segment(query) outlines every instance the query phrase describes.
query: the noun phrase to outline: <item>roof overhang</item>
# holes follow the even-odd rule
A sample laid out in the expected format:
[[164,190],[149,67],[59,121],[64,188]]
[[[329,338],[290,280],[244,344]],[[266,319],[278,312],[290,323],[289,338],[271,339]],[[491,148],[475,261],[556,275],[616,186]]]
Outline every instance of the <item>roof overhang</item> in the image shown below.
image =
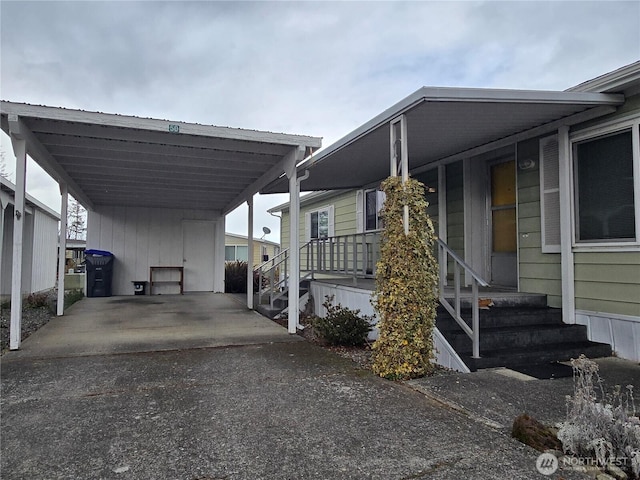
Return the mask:
[[[0,208],[6,208],[7,205],[14,205],[15,201],[15,191],[16,187],[13,183],[2,177],[0,177]],[[58,221],[60,220],[60,214],[56,212],[35,198],[26,193],[25,198],[26,205],[30,208],[34,208],[54,219]],[[27,213],[32,213],[32,211],[27,210]]]
[[[310,176],[301,185],[302,190],[307,191],[357,188],[380,181],[390,174],[390,138],[389,123],[402,114],[406,115],[408,145],[409,167],[411,171],[425,169],[437,162],[451,161],[481,153],[481,149],[496,148],[527,138],[551,132],[561,125],[571,125],[610,113],[624,102],[624,95],[595,93],[423,87],[330,146],[299,166],[299,171],[309,170]],[[286,191],[286,180],[281,178],[260,190],[264,193],[277,193]]]
[[75,110],[2,101],[0,115],[2,129],[7,133],[26,140],[28,154],[58,182],[67,184],[70,193],[86,207],[92,209],[98,206],[131,206],[163,208],[206,209],[226,214],[244,202],[265,185],[279,177],[298,152],[309,153],[321,147],[321,139],[315,137],[220,127],[189,123]]

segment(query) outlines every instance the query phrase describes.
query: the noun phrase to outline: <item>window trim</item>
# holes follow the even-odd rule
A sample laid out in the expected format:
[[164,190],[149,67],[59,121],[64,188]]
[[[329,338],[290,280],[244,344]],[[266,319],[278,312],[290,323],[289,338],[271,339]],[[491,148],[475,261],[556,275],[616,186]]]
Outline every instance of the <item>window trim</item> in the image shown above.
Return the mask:
[[325,238],[315,237],[311,237],[311,215],[325,211],[327,212],[328,222],[328,234],[327,238],[330,238],[334,236],[334,221],[333,217],[334,213],[334,205],[326,205],[322,207],[316,208],[305,213],[305,241],[308,242],[312,240],[322,240]]
[[[572,246],[575,252],[586,251],[635,251],[640,250],[640,115],[636,114],[631,118],[588,128],[570,134],[570,156],[569,163],[571,179],[571,190],[570,194],[571,202],[571,232]],[[635,239],[629,240],[607,241],[578,241],[576,231],[578,211],[576,197],[576,168],[575,147],[577,143],[593,140],[604,136],[622,133],[629,129],[632,134],[632,152],[635,222]]]
[[[238,247],[243,247],[247,249],[247,259],[248,259],[248,245],[244,244],[225,244],[225,263],[228,262],[236,262],[238,261],[248,262],[248,260],[243,260],[239,260],[238,257],[237,251]],[[227,260],[226,257],[226,248],[228,248],[229,247],[233,247],[234,249],[234,260]]]

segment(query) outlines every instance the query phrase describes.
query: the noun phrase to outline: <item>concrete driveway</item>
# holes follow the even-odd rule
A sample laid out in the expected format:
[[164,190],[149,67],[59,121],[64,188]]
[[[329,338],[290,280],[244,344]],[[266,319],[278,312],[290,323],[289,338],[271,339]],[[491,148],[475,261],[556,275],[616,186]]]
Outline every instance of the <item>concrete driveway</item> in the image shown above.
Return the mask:
[[[568,470],[546,478],[535,470],[538,453],[484,423],[432,400],[406,385],[382,380],[348,360],[287,334],[283,328],[245,309],[229,296],[169,298],[170,297],[87,299],[25,341],[23,351],[7,353],[1,360],[2,374],[0,472],[1,479],[174,479],[197,480],[228,479],[494,479],[589,478]],[[203,312],[202,304],[219,308]]]
[[203,293],[199,294],[140,296],[124,296],[100,298],[85,298],[69,308],[64,315],[53,320],[23,342],[21,349],[11,355],[22,357],[42,357],[126,353],[212,347],[301,340],[296,336],[287,335],[286,330],[243,305],[238,298],[231,295]]

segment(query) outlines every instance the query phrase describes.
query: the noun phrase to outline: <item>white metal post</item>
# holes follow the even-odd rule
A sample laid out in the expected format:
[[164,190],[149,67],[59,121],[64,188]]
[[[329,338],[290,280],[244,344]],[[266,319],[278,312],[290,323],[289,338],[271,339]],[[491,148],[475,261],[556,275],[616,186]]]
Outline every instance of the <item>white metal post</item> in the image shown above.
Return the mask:
[[23,240],[25,213],[26,145],[26,140],[18,138],[12,134],[11,139],[16,159],[16,182],[14,206],[13,249],[11,304],[10,335],[10,350],[16,350],[20,348],[21,340],[22,300],[22,262]]
[[572,245],[573,241],[573,232],[571,216],[571,194],[572,190],[571,167],[570,163],[571,159],[569,132],[569,126],[563,126],[558,129],[559,153],[559,169],[560,203],[561,245],[561,266],[562,288],[562,315],[564,323],[575,324],[575,288],[574,281],[575,275]]
[[[289,253],[290,265],[290,270],[288,284],[289,289],[288,310],[288,332],[295,335],[299,322],[299,309],[300,255],[299,224],[300,194],[300,180],[297,176],[297,163],[304,158],[305,147],[298,147],[291,151],[288,157],[288,163],[286,173],[289,180],[290,210],[290,249]],[[303,179],[308,177],[308,172],[301,178]]]
[[294,171],[289,180],[290,206],[290,269],[289,290],[288,313],[288,331],[291,335],[296,333],[299,320],[299,247],[300,249],[299,240],[299,184],[297,178],[297,173],[294,166]]
[[247,200],[248,210],[248,250],[247,273],[247,306],[249,309],[253,309],[253,266],[254,250],[253,233],[254,211],[253,196]]
[[57,304],[57,315],[61,317],[64,313],[65,272],[66,268],[66,243],[68,196],[68,188],[66,183],[60,183],[61,203],[61,213],[59,241],[58,270],[58,281]]
[[3,291],[2,284],[2,274],[1,276],[2,268],[2,249],[4,242],[4,230],[5,208],[6,206],[0,193],[0,294],[1,296]]

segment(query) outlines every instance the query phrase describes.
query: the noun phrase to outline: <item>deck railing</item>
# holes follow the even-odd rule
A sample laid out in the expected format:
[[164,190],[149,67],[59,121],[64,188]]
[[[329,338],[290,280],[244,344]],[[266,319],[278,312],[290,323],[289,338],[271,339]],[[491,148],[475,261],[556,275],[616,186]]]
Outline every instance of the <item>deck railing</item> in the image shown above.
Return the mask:
[[[321,239],[313,239],[300,247],[300,280],[315,279],[323,275],[332,276],[338,275],[351,277],[356,286],[358,278],[374,278],[380,251],[380,231],[370,232],[344,235]],[[472,341],[472,356],[477,359],[480,355],[479,348],[479,298],[478,291],[480,286],[485,287],[490,286],[444,242],[437,238],[439,273],[438,293],[440,302]],[[258,302],[263,303],[267,298],[272,309],[275,301],[288,293],[290,249],[287,249],[257,267],[260,288]],[[461,300],[461,287],[465,279],[471,283],[471,325],[462,317]],[[453,304],[445,297],[450,260],[453,268]],[[465,278],[461,278],[464,271]]]

